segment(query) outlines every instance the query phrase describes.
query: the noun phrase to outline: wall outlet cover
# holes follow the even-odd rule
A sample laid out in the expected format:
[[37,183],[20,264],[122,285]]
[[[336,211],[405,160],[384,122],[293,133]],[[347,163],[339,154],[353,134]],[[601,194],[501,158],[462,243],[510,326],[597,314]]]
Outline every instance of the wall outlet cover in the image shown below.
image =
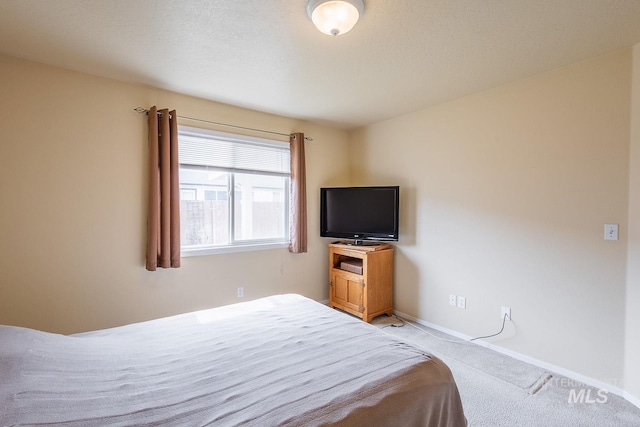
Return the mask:
[[618,224],[605,224],[604,229],[604,239],[607,240],[618,240]]
[[466,298],[462,296],[458,296],[457,299],[457,304],[458,308],[465,309],[466,307]]

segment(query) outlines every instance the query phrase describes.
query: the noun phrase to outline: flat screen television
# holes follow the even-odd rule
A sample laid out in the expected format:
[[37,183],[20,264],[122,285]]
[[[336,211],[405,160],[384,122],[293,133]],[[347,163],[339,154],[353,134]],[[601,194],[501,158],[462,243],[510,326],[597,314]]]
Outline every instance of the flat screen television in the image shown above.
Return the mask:
[[320,213],[321,226],[320,235],[324,237],[329,237],[354,240],[356,244],[363,244],[363,240],[397,241],[399,236],[399,186],[373,186],[371,187],[343,187],[321,188]]

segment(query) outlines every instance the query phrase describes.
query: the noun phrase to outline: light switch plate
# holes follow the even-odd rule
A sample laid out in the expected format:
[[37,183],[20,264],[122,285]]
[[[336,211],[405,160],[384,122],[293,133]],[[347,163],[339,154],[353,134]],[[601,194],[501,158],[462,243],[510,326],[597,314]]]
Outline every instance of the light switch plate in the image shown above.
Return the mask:
[[618,240],[618,224],[605,224],[604,229],[604,239],[607,240]]

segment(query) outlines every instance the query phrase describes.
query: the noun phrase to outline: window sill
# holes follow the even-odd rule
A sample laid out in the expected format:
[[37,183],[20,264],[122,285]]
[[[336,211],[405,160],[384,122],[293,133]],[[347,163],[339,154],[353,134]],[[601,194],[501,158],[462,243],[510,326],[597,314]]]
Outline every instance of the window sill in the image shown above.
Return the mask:
[[258,244],[234,245],[213,247],[213,246],[198,248],[181,249],[181,257],[185,258],[188,257],[202,256],[220,254],[228,253],[245,252],[266,250],[286,248],[289,246],[288,242],[279,242],[275,243],[270,243]]

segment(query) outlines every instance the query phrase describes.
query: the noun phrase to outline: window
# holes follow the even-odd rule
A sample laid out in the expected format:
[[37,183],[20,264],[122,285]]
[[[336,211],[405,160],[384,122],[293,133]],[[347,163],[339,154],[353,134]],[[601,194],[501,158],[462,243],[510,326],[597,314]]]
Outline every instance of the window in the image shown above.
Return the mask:
[[290,174],[289,143],[281,142],[186,127],[179,127],[179,138],[181,233],[181,245],[183,256],[288,246],[289,230],[289,180]]

